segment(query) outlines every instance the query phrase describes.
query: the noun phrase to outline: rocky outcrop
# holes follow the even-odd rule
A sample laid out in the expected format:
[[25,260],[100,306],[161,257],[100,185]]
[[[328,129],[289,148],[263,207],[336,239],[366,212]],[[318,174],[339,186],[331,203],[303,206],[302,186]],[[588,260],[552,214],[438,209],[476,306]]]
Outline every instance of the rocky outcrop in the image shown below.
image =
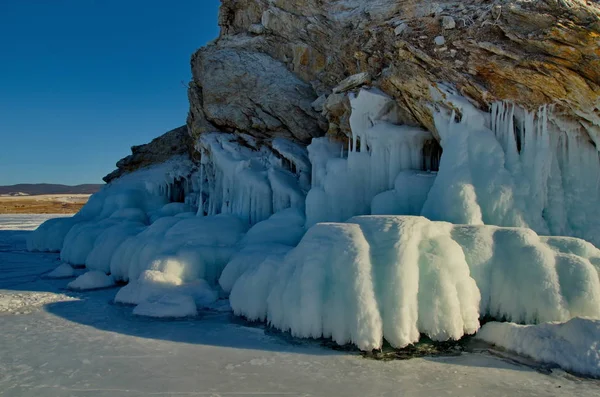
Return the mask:
[[131,148],[132,154],[118,161],[116,165],[117,169],[104,177],[103,180],[108,183],[115,179],[120,177],[125,174],[150,165],[162,163],[176,155],[186,154],[191,153],[192,144],[192,140],[188,133],[187,126],[182,126],[172,130],[144,145],[134,146]]
[[[424,127],[436,134],[432,113],[437,106],[452,107],[445,99],[446,92],[440,85],[450,85],[480,109],[488,109],[491,103],[500,100],[510,101],[531,110],[547,104],[555,106],[554,114],[572,123],[593,142],[600,143],[600,7],[597,2],[579,0],[497,1],[330,0],[223,0],[219,19],[221,34],[217,40],[197,52],[192,59],[193,80],[190,86],[190,130],[195,137],[210,123],[222,131],[246,133],[262,138],[282,136],[304,142],[327,131],[341,137],[348,134],[347,119],[350,110],[344,98],[347,92],[365,84],[377,87],[395,99],[399,107],[400,122]],[[315,110],[324,112],[320,117]]]

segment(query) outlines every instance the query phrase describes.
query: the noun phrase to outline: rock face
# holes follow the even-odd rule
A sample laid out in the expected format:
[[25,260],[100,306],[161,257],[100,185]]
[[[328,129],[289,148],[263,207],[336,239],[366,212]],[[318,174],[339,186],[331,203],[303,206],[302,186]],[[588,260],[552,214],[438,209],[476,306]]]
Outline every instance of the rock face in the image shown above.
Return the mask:
[[192,139],[188,134],[188,130],[187,126],[182,126],[170,131],[146,144],[131,147],[132,154],[118,161],[116,165],[117,169],[104,177],[103,180],[108,183],[115,179],[120,177],[125,174],[150,165],[161,163],[176,155],[191,153],[192,143]]
[[[500,100],[510,101],[531,110],[547,104],[555,105],[554,113],[576,123],[580,132],[596,143],[600,143],[600,7],[597,2],[579,0],[497,1],[333,0],[223,0],[219,18],[222,33],[217,40],[197,52],[192,59],[193,80],[190,86],[190,114],[187,125],[195,138],[211,124],[223,131],[249,134],[259,138],[286,137],[305,142],[328,131],[334,135],[348,135],[346,120],[350,110],[341,97],[326,98],[368,83],[396,99],[402,123],[421,126],[436,134],[432,113],[437,106],[453,107],[445,101],[445,91],[438,88],[440,84],[450,85],[479,108],[487,110],[491,103]],[[321,116],[309,105],[322,96],[320,103],[328,103]]]

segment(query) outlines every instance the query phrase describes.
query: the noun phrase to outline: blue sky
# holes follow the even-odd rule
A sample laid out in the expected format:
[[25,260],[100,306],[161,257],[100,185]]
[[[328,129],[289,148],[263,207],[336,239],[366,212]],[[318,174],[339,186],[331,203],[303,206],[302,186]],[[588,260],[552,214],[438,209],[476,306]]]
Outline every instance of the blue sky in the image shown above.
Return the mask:
[[101,183],[101,177],[114,169],[116,161],[130,153],[130,146],[145,143],[167,131],[185,123],[188,106],[185,86],[190,78],[190,56],[197,49],[218,35],[217,17],[219,0],[174,0],[170,1],[136,0],[0,0],[0,185],[23,183]]

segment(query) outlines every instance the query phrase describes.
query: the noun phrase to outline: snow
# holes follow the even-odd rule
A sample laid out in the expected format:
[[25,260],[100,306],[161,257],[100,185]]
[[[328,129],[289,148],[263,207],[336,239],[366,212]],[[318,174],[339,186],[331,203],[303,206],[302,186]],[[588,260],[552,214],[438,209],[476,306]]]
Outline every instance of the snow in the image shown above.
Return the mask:
[[[0,388],[4,396],[52,396],[74,395],[99,396],[128,395],[132,396],[213,394],[300,395],[393,396],[399,393],[420,396],[444,393],[497,396],[512,395],[596,396],[599,385],[596,381],[576,378],[557,371],[547,374],[516,362],[514,357],[503,359],[480,350],[458,356],[417,358],[409,360],[378,361],[364,358],[352,351],[336,351],[315,342],[294,339],[286,335],[273,332],[260,326],[233,321],[228,313],[206,312],[177,321],[146,318],[132,315],[130,308],[112,304],[116,289],[103,289],[80,293],[63,292],[68,281],[47,279],[43,276],[59,265],[57,254],[24,252],[27,232],[3,229],[0,233],[0,342],[3,349],[0,359]],[[35,216],[23,217],[23,224],[35,221]],[[0,214],[0,228],[5,217]],[[221,306],[226,307],[226,301],[219,301]]]
[[478,334],[478,338],[520,354],[526,355],[542,363],[557,365],[564,369],[577,373],[600,378],[600,320],[596,320],[581,318],[575,318],[565,323],[548,323],[537,325],[520,325],[512,323],[487,323]]
[[90,271],[85,273],[78,277],[67,285],[67,288],[74,290],[88,290],[112,287],[115,283],[114,279],[110,276],[102,272],[98,271]]
[[57,279],[64,278],[70,278],[75,276],[75,272],[73,268],[70,264],[66,263],[63,263],[60,265],[55,269],[51,272],[47,274],[48,279],[49,278]]

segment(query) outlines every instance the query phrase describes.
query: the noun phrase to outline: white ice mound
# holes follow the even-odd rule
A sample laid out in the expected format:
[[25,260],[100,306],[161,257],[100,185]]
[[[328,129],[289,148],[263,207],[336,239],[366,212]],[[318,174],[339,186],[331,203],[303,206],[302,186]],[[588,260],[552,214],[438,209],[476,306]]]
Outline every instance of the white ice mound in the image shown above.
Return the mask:
[[218,293],[208,285],[206,281],[201,279],[185,282],[175,274],[154,270],[148,270],[143,272],[137,280],[131,281],[118,292],[115,298],[115,302],[137,305],[133,312],[134,314],[155,317],[183,317],[196,315],[197,308],[210,307],[218,298]]
[[47,275],[48,278],[58,279],[63,278],[70,278],[74,276],[75,272],[72,266],[66,263],[63,263],[60,265],[55,269],[49,273]]
[[235,216],[221,214],[214,216],[186,218],[169,217],[159,219],[141,233],[126,240],[117,249],[111,259],[110,266],[110,272],[118,280],[128,281],[137,279],[143,271],[148,270],[164,271],[177,276],[186,282],[201,278],[212,284],[216,283],[225,265],[236,251],[238,243],[247,230],[247,225]]
[[519,325],[512,323],[498,323],[494,322],[485,324],[476,336],[481,339],[514,352],[528,356],[542,363],[557,365],[566,370],[589,376],[600,377],[600,321],[582,318],[575,318],[565,323],[548,323],[537,325]]
[[71,228],[76,224],[86,219],[81,218],[83,217],[76,216],[68,218],[54,218],[48,220],[42,224],[33,232],[28,235],[27,240],[27,249],[30,251],[55,252],[59,252],[62,248],[65,237]]
[[92,196],[80,212],[73,217],[52,219],[44,223],[35,231],[28,236],[27,246],[29,251],[51,251],[55,252],[63,250],[66,237],[74,226],[83,223],[97,224],[98,228],[85,227],[85,235],[79,236],[75,233],[71,234],[70,239],[72,243],[68,251],[66,261],[79,265],[83,264],[93,245],[95,239],[103,230],[100,226],[101,221],[103,227],[110,223],[131,222],[148,223],[151,215],[153,220],[161,216],[184,210],[189,211],[189,207],[178,206],[164,207],[171,199],[184,193],[178,190],[185,190],[187,183],[176,184],[175,181],[184,181],[189,176],[193,169],[193,163],[184,157],[177,156],[164,163],[148,167],[126,175],[114,181]]
[[121,244],[130,237],[138,234],[147,228],[143,224],[134,222],[123,222],[104,229],[96,238],[92,249],[87,256],[85,262],[86,267],[91,270],[98,270],[106,273],[110,273],[110,264],[112,256]]
[[110,276],[102,272],[98,271],[90,271],[83,274],[67,285],[67,288],[74,290],[91,290],[95,289],[106,288],[114,285],[115,283],[114,279]]
[[303,213],[297,209],[291,208],[274,214],[268,219],[258,223],[251,228],[241,241],[241,249],[233,256],[224,269],[218,281],[225,292],[229,293],[239,277],[247,271],[257,267],[266,259],[271,256],[282,257],[300,242],[305,232],[304,224],[305,220]]
[[[384,338],[394,346],[401,347],[418,341],[421,333],[439,341],[458,338],[478,331],[480,317],[487,315],[495,318],[530,323],[546,321],[564,321],[576,316],[600,317],[600,282],[597,268],[590,260],[598,257],[598,250],[582,241],[571,238],[541,238],[529,229],[503,228],[492,226],[457,226],[443,222],[433,222],[421,217],[397,216],[364,216],[353,218],[346,223],[318,224],[309,230],[298,246],[283,259],[266,259],[259,265],[250,267],[236,280],[231,293],[231,305],[235,313],[253,319],[265,319],[274,326],[300,337],[330,337],[339,344],[351,342],[364,350],[379,348]],[[587,256],[579,256],[584,250]]]

